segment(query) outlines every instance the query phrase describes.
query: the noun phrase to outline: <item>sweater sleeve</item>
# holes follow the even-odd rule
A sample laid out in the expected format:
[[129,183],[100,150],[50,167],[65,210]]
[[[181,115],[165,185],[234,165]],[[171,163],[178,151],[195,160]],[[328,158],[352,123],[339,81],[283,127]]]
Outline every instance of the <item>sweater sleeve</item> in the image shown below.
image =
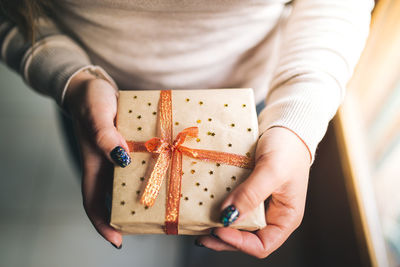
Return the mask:
[[293,131],[307,146],[313,159],[318,144],[324,136],[329,122],[333,117],[344,97],[346,85],[352,74],[366,41],[368,35],[371,13],[374,4],[374,0],[294,0],[291,13],[281,29],[280,52],[278,65],[270,85],[270,89],[266,101],[266,107],[261,112],[259,118],[260,134],[272,127],[279,126],[285,127]]
[[42,18],[38,20],[38,33],[33,44],[25,39],[19,29],[14,24],[0,16],[0,42],[1,60],[11,68],[20,74],[28,85],[38,92],[51,97],[61,106],[62,106],[66,89],[72,77],[80,71],[87,69],[96,75],[107,80],[116,88],[115,82],[112,79],[101,67],[93,65],[84,49],[74,40],[59,30],[57,26],[49,19]]

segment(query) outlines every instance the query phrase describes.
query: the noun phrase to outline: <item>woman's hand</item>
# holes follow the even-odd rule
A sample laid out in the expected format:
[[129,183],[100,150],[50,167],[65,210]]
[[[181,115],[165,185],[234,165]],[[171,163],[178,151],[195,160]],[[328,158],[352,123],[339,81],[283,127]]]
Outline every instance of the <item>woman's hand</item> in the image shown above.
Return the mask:
[[245,217],[247,213],[269,198],[266,210],[266,227],[255,232],[248,232],[226,227],[213,229],[212,235],[199,237],[197,242],[211,249],[219,251],[229,250],[233,251],[237,250],[261,258],[265,258],[278,248],[300,224],[303,217],[308,181],[310,162],[310,153],[301,139],[288,129],[281,127],[273,127],[263,134],[258,143],[256,153],[256,166],[249,178],[234,190],[223,203],[221,220],[228,225],[236,220],[240,220]]
[[76,134],[79,141],[83,169],[82,180],[83,205],[88,216],[95,228],[105,239],[119,249],[122,245],[122,235],[109,225],[108,213],[106,206],[106,194],[111,193],[113,168],[112,161],[123,167],[130,163],[130,159],[127,153],[128,149],[126,142],[116,129],[114,125],[114,121],[117,109],[117,90],[113,88],[109,82],[99,79],[88,73],[80,72],[72,79],[67,91],[65,98],[65,104],[67,111],[71,114]]

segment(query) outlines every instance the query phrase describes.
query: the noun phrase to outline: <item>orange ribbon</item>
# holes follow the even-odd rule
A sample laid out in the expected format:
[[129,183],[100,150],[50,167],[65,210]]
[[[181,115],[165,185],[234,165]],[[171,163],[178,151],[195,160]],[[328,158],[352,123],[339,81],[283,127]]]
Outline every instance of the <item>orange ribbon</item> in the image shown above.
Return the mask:
[[182,145],[187,137],[197,137],[198,133],[198,127],[189,127],[180,132],[172,142],[172,95],[170,90],[162,90],[160,93],[159,109],[160,127],[160,138],[155,137],[145,142],[128,141],[129,151],[136,152],[149,152],[159,154],[153,170],[151,174],[141,198],[140,202],[146,206],[151,207],[154,203],[160,190],[163,180],[169,169],[169,175],[166,207],[165,230],[166,234],[178,234],[178,229],[179,209],[181,190],[182,168],[182,154],[197,159],[236,166],[238,167],[251,169],[254,164],[250,157],[229,153],[210,150],[196,149],[186,147]]

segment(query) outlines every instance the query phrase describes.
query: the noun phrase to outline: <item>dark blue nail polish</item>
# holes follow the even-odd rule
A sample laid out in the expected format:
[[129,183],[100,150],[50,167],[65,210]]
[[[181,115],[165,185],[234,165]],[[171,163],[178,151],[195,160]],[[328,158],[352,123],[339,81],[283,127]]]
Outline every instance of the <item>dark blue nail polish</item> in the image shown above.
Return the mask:
[[232,224],[239,216],[239,212],[234,205],[230,205],[222,211],[220,220],[222,224],[226,227]]
[[119,247],[114,244],[115,243],[110,242],[110,244],[114,247],[119,250],[122,248],[122,243]]
[[210,233],[211,236],[215,238],[219,239],[218,235],[215,234],[215,229],[212,229]]
[[127,166],[131,163],[131,159],[129,155],[126,150],[122,147],[120,146],[116,146],[110,153],[111,158],[121,167],[123,167],[123,168]]
[[203,247],[205,246],[201,243],[200,243],[198,239],[195,239],[195,240],[194,244],[199,247]]

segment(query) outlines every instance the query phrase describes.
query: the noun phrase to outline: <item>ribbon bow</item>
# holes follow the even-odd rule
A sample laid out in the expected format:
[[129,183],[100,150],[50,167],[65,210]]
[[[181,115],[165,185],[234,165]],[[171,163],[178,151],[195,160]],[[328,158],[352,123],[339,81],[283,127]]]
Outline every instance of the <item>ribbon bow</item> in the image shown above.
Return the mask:
[[178,229],[179,209],[181,190],[182,168],[182,154],[197,159],[236,166],[249,169],[253,167],[253,162],[250,157],[218,151],[189,148],[182,145],[187,137],[197,137],[198,133],[198,127],[189,127],[180,132],[172,142],[172,98],[170,90],[162,90],[160,93],[159,111],[160,125],[160,138],[156,137],[144,142],[127,141],[131,152],[147,152],[159,154],[153,170],[149,178],[140,200],[143,205],[150,207],[154,204],[161,187],[163,180],[169,169],[169,175],[166,207],[165,230],[166,234],[178,234]]

